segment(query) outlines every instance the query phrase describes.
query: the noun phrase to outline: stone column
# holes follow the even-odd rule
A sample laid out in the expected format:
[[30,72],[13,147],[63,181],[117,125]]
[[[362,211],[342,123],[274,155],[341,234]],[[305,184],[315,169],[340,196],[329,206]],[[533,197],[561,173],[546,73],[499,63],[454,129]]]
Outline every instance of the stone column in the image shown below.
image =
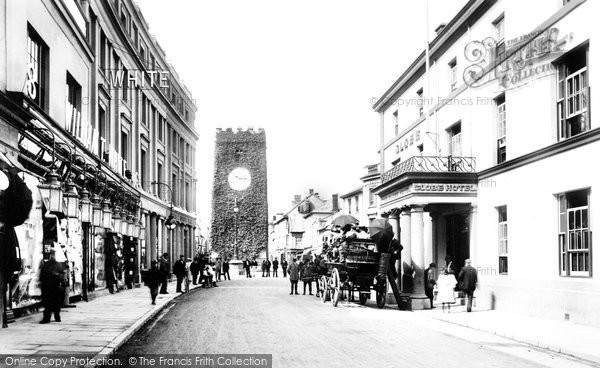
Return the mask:
[[157,225],[156,218],[156,214],[152,213],[148,216],[149,219],[148,223],[149,233],[147,237],[147,245],[149,245],[149,251],[152,259],[160,259],[161,255],[158,254],[157,244],[156,239],[156,230]]
[[403,247],[401,254],[402,270],[401,274],[402,282],[402,289],[401,287],[402,294],[410,294],[412,291],[412,280],[413,274],[412,267],[411,244],[411,217],[410,208],[403,208],[400,217],[400,242]]
[[430,308],[429,300],[425,294],[424,283],[424,262],[425,258],[424,229],[423,210],[424,206],[420,205],[416,205],[411,207],[411,250],[414,272],[413,283],[414,287],[411,296],[411,304],[413,310],[428,309]]
[[477,205],[473,204],[470,211],[469,218],[469,225],[470,237],[469,241],[470,251],[470,258],[472,261],[472,265],[477,269],[479,262],[477,255],[477,218],[478,220],[477,211]]
[[424,212],[423,216],[424,226],[424,265],[425,269],[429,267],[429,264],[433,262],[433,230],[432,217],[430,212]]
[[165,245],[163,237],[164,230],[163,219],[165,219],[161,216],[157,216],[157,249],[159,250],[159,254],[160,253],[168,252],[167,246],[166,248]]
[[[394,234],[394,238],[400,241],[400,226],[399,219],[400,209],[393,209],[389,216],[389,221],[392,227]],[[402,280],[401,276],[402,272],[402,268],[401,259],[397,259],[394,265],[396,273],[396,277],[395,281],[397,285],[399,290],[402,290]]]

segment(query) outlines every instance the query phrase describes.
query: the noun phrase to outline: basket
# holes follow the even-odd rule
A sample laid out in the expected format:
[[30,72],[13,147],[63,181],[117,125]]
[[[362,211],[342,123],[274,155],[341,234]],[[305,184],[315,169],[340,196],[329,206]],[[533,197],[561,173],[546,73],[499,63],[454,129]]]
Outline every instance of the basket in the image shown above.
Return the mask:
[[382,276],[386,276],[388,272],[390,263],[391,255],[390,253],[381,253],[379,261],[378,275]]

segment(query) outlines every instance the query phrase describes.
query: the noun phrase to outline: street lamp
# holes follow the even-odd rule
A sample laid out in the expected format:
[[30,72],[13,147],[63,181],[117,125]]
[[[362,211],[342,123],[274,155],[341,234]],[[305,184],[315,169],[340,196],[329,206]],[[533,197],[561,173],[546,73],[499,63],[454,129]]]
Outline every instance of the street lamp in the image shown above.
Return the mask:
[[103,200],[103,205],[102,214],[103,212],[102,219],[102,227],[106,229],[111,229],[112,212],[110,208],[110,202],[107,198]]
[[66,204],[66,208],[65,215],[70,218],[78,218],[79,202],[79,196],[77,192],[76,187],[70,176],[65,184],[66,190],[64,196]]
[[235,215],[234,225],[235,229],[234,246],[234,257],[236,260],[239,259],[238,244],[238,217],[239,209],[237,201],[237,198],[234,198],[234,206],[233,210]]
[[46,175],[46,179],[44,183],[38,185],[44,204],[49,212],[62,212],[63,208],[63,192],[59,180],[59,176],[54,166],[52,166],[49,173]]

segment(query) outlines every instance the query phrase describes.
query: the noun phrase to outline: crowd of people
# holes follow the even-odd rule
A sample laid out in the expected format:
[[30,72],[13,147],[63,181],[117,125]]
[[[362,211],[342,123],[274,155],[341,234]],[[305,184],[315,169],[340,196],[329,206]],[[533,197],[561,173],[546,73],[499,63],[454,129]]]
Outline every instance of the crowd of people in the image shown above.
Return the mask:
[[173,264],[172,273],[169,264],[169,254],[165,252],[159,261],[153,260],[151,263],[151,268],[145,272],[144,281],[150,290],[152,304],[156,304],[156,298],[158,294],[168,294],[167,287],[171,274],[175,276],[177,281],[176,286],[176,292],[181,293],[185,292],[182,287],[187,283],[194,285],[200,284],[203,288],[218,287],[217,281],[226,280],[230,280],[229,267],[229,259],[218,258],[214,261],[197,255],[193,260],[187,258],[183,255]]

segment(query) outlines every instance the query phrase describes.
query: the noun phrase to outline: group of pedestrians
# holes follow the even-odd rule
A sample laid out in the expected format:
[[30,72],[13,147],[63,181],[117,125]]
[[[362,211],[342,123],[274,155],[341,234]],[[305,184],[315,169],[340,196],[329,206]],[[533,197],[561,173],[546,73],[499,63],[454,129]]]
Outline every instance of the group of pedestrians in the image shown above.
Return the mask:
[[[172,273],[176,278],[176,292],[180,293],[184,292],[182,288],[184,282],[196,285],[200,284],[204,287],[217,287],[217,281],[220,281],[222,277],[226,280],[230,280],[228,259],[217,258],[216,262],[207,260],[197,255],[193,261],[187,260],[184,255],[180,255],[179,259],[173,264]],[[169,258],[169,254],[165,252],[159,261],[155,260],[151,261],[151,267],[145,274],[144,281],[150,290],[152,304],[156,304],[156,299],[159,294],[168,294],[167,287],[170,275]],[[188,285],[186,284],[186,290]]]
[[[278,270],[280,265],[278,260],[274,259],[272,262],[267,259],[264,259],[261,265],[262,277],[271,277],[271,270],[273,277],[278,277]],[[283,275],[283,277],[286,277],[287,270],[286,269],[288,265],[287,261],[283,260],[281,264]]]
[[443,312],[447,306],[448,313],[450,310],[450,305],[456,302],[454,292],[458,283],[459,291],[462,291],[467,298],[467,312],[471,312],[474,293],[477,283],[477,270],[471,264],[471,259],[465,259],[465,265],[460,271],[457,276],[451,258],[446,259],[447,264],[440,275],[438,276],[435,262],[430,264],[424,275],[425,281],[425,292],[429,299],[431,304],[431,308],[434,308],[433,302],[441,303]]
[[306,259],[302,262],[298,262],[296,257],[292,257],[291,263],[283,269],[288,272],[291,286],[290,295],[299,295],[298,288],[298,283],[301,279],[303,283],[303,295],[306,295],[306,290],[308,285],[309,295],[313,295],[312,288],[313,281],[315,284],[316,296],[319,297],[319,292],[317,280],[318,276],[323,273],[323,269],[325,261],[324,258],[317,257],[314,260]]

